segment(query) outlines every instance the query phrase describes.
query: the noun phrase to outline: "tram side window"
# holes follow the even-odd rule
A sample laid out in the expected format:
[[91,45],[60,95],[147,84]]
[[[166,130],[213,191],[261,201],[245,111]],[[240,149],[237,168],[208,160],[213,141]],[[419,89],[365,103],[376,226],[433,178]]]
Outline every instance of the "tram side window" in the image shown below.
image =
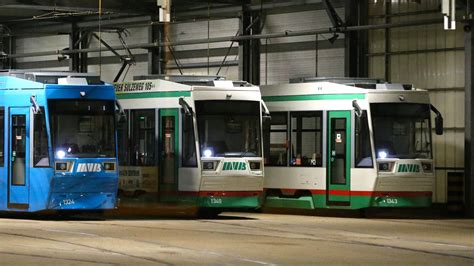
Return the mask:
[[118,143],[119,165],[126,166],[124,165],[129,165],[130,139],[128,133],[128,124],[130,120],[129,117],[129,110],[125,110],[126,119],[124,123],[118,123],[117,125]]
[[155,122],[155,109],[148,109],[144,110],[141,110],[132,110],[131,113],[132,130],[131,153],[130,164],[134,166],[155,166],[157,163],[156,151],[155,130],[156,127]]
[[34,167],[49,167],[50,165],[49,159],[48,140],[46,126],[45,112],[43,107],[40,108],[41,111],[34,115],[34,137],[33,135],[34,141]]
[[263,128],[264,132],[265,165],[270,166],[287,166],[287,152],[288,148],[287,143],[288,135],[287,137],[288,123],[287,119],[288,113],[286,112],[272,112],[272,118],[265,123]]
[[197,167],[197,162],[196,149],[194,132],[193,121],[193,115],[186,115],[183,110],[181,110],[182,118],[182,167]]
[[0,109],[0,167],[3,167],[4,165],[4,136],[5,128],[4,129],[5,122],[4,120],[5,116],[4,109],[2,106]]
[[291,112],[291,155],[290,166],[303,166],[322,167],[322,112],[314,111],[312,112]]
[[370,134],[368,124],[367,112],[363,111],[362,115],[359,119],[355,118],[355,164],[357,168],[372,168],[373,164],[371,148],[370,141]]

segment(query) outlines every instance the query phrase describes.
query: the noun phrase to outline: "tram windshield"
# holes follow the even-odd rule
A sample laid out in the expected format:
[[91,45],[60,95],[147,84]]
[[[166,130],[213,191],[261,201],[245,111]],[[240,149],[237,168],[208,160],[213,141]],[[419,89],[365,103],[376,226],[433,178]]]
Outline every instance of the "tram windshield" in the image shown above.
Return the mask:
[[53,148],[56,158],[72,157],[84,158],[115,157],[115,142],[114,119],[114,101],[86,100],[62,100],[49,100],[48,105],[49,109]]
[[430,114],[430,109],[428,104],[403,103],[372,103],[371,108],[375,145],[375,150],[378,158],[395,158],[404,159],[427,158],[431,158],[431,137]]
[[201,156],[206,157],[257,157],[261,156],[261,140],[260,117],[260,102],[256,101],[230,101],[211,100],[207,101],[196,101],[196,111],[198,126],[201,152]]

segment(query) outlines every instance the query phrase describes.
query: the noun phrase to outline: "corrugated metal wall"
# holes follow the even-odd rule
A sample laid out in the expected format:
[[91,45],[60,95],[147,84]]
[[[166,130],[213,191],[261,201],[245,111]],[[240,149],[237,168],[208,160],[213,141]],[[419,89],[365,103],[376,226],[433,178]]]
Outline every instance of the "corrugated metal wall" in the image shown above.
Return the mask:
[[[316,43],[316,36],[308,36],[262,40],[261,55],[261,84],[287,83],[290,78],[314,76],[344,76],[344,35],[340,34],[339,39],[332,45],[327,39],[333,35],[320,35]],[[231,79],[239,79],[238,54],[238,43],[233,43],[233,48],[229,50],[230,42],[178,46],[174,47],[174,58],[168,50],[165,65],[167,74],[180,74],[175,61],[181,66],[183,74],[208,75],[216,75],[225,55],[229,52],[226,62],[219,74]],[[330,20],[324,10],[307,10],[303,5],[298,8],[267,10],[263,34],[269,33],[327,28],[331,26]],[[167,31],[168,39],[173,42],[178,41],[210,38],[236,35],[239,28],[240,18],[217,19],[179,23],[171,23]],[[16,53],[58,50],[69,47],[69,37],[65,35],[18,38],[16,44]],[[103,81],[112,82],[121,65],[120,59],[108,51],[106,47],[102,46],[101,60],[98,53],[90,53],[88,57],[88,72],[101,73]],[[18,58],[17,68],[59,70],[68,70],[68,60],[58,61],[56,56]],[[122,79],[129,80],[134,76],[148,74],[148,62],[147,51],[143,49],[136,49],[132,51],[138,61],[130,69]],[[135,28],[128,29],[125,40],[128,45],[149,42],[149,31],[147,27]],[[110,46],[117,46],[121,45],[116,33],[102,32],[101,36]],[[99,43],[96,39],[92,39],[91,48],[99,47]],[[338,7],[337,12],[344,18],[344,9]],[[124,49],[117,53],[125,54]]]
[[[69,47],[69,35],[57,35],[53,36],[46,36],[31,38],[33,37],[24,37],[16,38],[15,45],[15,53],[22,54],[20,53],[42,52],[54,50],[58,50],[63,49]],[[61,71],[68,70],[67,61],[61,64],[58,59],[58,55],[53,55],[49,56],[29,57],[19,58],[15,59],[19,69],[39,69],[55,71]],[[51,63],[44,63],[46,62],[53,62]]]
[[[316,36],[308,36],[279,38],[262,40],[261,73],[261,84],[271,84],[288,83],[290,78],[301,77],[311,77],[318,76],[322,77],[335,76],[344,76],[344,35],[340,34],[339,39],[332,45],[327,39],[333,36],[328,34],[318,36],[318,43],[316,43]],[[265,26],[262,33],[277,33],[287,31],[293,31],[312,30],[324,28],[330,28],[332,25],[325,10],[311,10],[305,11],[266,15]],[[340,16],[344,18],[344,8],[338,8],[337,11]],[[268,47],[267,51],[264,49]]]
[[[429,90],[431,101],[443,114],[445,131],[443,136],[435,136],[434,141],[436,172],[437,177],[435,198],[435,202],[447,202],[447,171],[463,171],[464,163],[464,38],[462,24],[457,24],[457,30],[449,31],[443,29],[443,23],[429,25],[395,28],[388,30],[374,30],[369,33],[369,77],[386,78],[392,82],[412,83],[418,88]],[[385,1],[369,0],[369,6],[370,24],[390,23],[434,19],[442,19],[439,9],[441,4],[440,0],[410,1],[402,0],[389,2]],[[391,13],[390,17],[385,16],[387,11]]]

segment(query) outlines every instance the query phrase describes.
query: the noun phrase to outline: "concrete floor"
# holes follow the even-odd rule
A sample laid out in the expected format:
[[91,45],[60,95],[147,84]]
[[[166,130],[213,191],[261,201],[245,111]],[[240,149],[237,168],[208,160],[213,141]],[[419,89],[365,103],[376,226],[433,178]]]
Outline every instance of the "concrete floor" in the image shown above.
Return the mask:
[[104,220],[79,218],[72,220],[56,220],[9,218],[0,219],[0,265],[49,264],[123,264],[132,265],[155,264],[235,264],[239,265],[272,264],[300,265],[305,264],[385,264],[410,265],[414,264],[459,265],[474,265],[474,220],[421,220],[399,219],[365,219],[266,214],[225,213],[216,220],[204,220],[164,218],[116,218]]

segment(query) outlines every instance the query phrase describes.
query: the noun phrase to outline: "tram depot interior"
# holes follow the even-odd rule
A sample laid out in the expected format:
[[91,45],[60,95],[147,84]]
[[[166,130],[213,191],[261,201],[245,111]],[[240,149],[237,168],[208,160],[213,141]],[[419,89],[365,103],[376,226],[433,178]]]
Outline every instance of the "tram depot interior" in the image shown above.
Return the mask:
[[[474,3],[470,0],[243,0],[81,0],[0,0],[0,98],[0,112],[3,136],[0,171],[0,209],[9,223],[40,217],[40,221],[73,215],[98,216],[99,221],[135,216],[160,222],[164,216],[169,227],[176,218],[180,229],[186,229],[181,216],[218,221],[225,227],[235,222],[241,226],[278,223],[311,223],[311,219],[378,219],[404,218],[416,223],[427,220],[453,219],[454,228],[463,228],[466,242],[445,242],[465,248],[453,256],[472,266],[474,250],[474,183]],[[243,253],[234,257],[165,260],[135,261],[133,257],[117,263],[218,263],[259,264],[259,260],[285,264],[311,264],[315,261],[296,260],[282,251],[280,259]],[[0,246],[0,263],[12,264],[16,260]],[[64,261],[46,258],[35,263],[73,263],[66,257]],[[420,262],[408,256],[396,262]],[[0,222],[0,235],[9,226]],[[112,261],[98,256],[101,263]],[[23,263],[33,262],[21,256]]]

